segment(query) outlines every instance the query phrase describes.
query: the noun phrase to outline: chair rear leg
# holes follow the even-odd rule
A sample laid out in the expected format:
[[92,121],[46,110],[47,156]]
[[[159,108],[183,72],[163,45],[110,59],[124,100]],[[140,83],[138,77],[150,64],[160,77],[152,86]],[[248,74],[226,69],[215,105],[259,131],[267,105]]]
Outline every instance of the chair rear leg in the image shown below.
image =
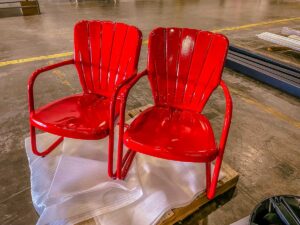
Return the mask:
[[54,150],[59,144],[63,141],[64,137],[60,137],[52,144],[45,150],[41,152],[40,153],[37,149],[36,142],[36,136],[35,127],[31,125],[30,124],[30,128],[31,144],[32,150],[35,155],[44,157]]
[[208,191],[207,194],[208,199],[213,199],[215,195],[217,184],[222,162],[222,159],[223,157],[219,155],[216,159],[215,167],[214,168],[213,175],[212,177],[210,186]]

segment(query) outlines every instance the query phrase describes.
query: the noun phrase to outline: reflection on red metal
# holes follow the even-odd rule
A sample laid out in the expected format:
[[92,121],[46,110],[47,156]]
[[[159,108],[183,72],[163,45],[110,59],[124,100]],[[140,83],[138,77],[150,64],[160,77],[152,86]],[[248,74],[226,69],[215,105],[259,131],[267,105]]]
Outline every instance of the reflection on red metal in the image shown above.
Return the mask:
[[[118,150],[117,178],[124,179],[136,151],[137,152],[161,158],[180,161],[206,163],[206,173],[207,195],[210,199],[214,197],[218,178],[231,119],[232,105],[230,94],[221,76],[228,47],[228,39],[220,34],[215,34],[210,32],[191,29],[167,28],[158,28],[150,33],[148,49],[148,64],[147,69],[138,75],[128,86],[128,91],[137,81],[140,77],[147,74],[151,85],[155,104],[137,116],[124,133],[124,117],[125,105],[122,101],[120,120],[120,134]],[[201,113],[211,94],[219,84],[223,89],[226,102],[226,112],[220,142],[216,143],[212,128],[207,118]],[[122,145],[123,140],[129,150],[126,156],[122,159],[123,152]],[[213,173],[211,178],[211,163],[216,160]]]
[[[32,150],[37,155],[44,156],[50,153],[62,141],[64,137],[93,140],[103,138],[107,136],[113,137],[114,122],[119,113],[119,107],[125,104],[122,96],[126,91],[126,84],[135,78],[140,50],[142,37],[141,33],[137,28],[121,23],[115,23],[107,21],[81,21],[75,25],[74,32],[74,59],[65,61],[39,69],[33,73],[29,80],[28,85],[30,120],[30,126]],[[69,64],[73,64],[76,66],[83,91],[83,93],[70,96],[56,101],[46,105],[38,109],[34,109],[33,85],[38,75],[46,71]],[[38,151],[36,145],[36,139],[35,128],[61,136],[58,140],[53,143],[49,148],[43,151]],[[109,176],[113,177],[113,141],[110,141],[108,170]]]

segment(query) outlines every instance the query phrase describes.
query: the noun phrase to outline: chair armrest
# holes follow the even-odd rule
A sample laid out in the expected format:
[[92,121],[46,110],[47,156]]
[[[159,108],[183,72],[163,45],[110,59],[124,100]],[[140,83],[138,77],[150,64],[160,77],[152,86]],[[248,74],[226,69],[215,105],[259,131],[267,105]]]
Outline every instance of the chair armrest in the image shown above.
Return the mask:
[[[121,83],[116,87],[113,95],[111,99],[110,106],[110,129],[112,129],[114,128],[114,124],[115,106],[116,102],[119,95],[120,91],[124,90],[122,98],[122,103],[123,101],[126,105],[126,99],[127,101],[128,94],[131,89],[137,82],[142,76],[147,75],[147,70],[145,70],[135,76],[132,77],[126,80]],[[122,114],[122,112],[119,113]]]
[[28,89],[29,107],[29,109],[30,113],[34,111],[34,104],[33,89],[34,83],[38,75],[42,73],[59,67],[71,64],[74,64],[74,59],[69,59],[71,60],[66,60],[58,63],[43,67],[33,72],[31,76],[29,78],[27,87]]
[[232,112],[232,100],[227,86],[223,80],[221,80],[220,85],[222,87],[225,98],[226,103],[225,114],[223,125],[223,127],[219,144],[219,150],[221,154],[223,154],[227,139],[230,126],[231,122]]
[[114,97],[113,99],[116,100],[119,95],[119,93],[122,89],[124,90],[125,88],[125,92],[129,92],[130,90],[142,76],[147,75],[147,70],[145,70],[135,76],[132,77],[124,81],[115,88]]

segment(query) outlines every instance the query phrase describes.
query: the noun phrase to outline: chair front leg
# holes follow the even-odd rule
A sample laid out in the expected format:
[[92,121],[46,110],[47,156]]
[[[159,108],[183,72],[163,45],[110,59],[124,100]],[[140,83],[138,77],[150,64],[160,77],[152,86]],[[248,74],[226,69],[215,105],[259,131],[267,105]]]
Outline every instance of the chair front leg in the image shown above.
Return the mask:
[[220,83],[220,84],[223,90],[226,102],[225,116],[220,140],[219,145],[219,153],[216,159],[215,167],[214,168],[213,175],[209,189],[207,193],[207,198],[212,199],[215,195],[218,179],[221,167],[224,151],[227,139],[230,126],[231,122],[232,112],[232,101],[229,90],[228,89],[224,81],[222,79]]
[[125,179],[130,168],[134,158],[136,154],[136,152],[132,150],[128,149],[128,150],[125,156],[122,161],[122,164],[123,168],[121,174],[121,178],[119,179]]
[[[129,149],[123,159],[123,142],[124,126],[126,103],[128,95],[130,90],[141,77],[147,74],[147,70],[145,70],[134,77],[130,78],[126,80],[117,87],[115,91],[113,98],[112,96],[110,115],[110,127],[109,142],[108,171],[108,175],[113,178],[124,179],[136,153]],[[113,171],[113,166],[114,162],[113,158],[114,150],[114,124],[115,106],[117,101],[117,97],[122,97],[119,110],[120,119],[119,126],[118,148],[117,157],[118,155],[117,162],[117,170],[115,174]],[[120,91],[124,92],[120,96]]]
[[117,165],[117,178],[120,179],[125,179],[126,176],[134,158],[135,154],[135,152],[129,149],[128,150],[124,157],[123,156],[123,146],[124,146],[123,141],[125,122],[125,115],[126,105],[126,101],[122,101],[120,105],[120,114],[119,129],[118,146]]
[[64,137],[60,137],[52,144],[45,150],[41,152],[39,151],[38,150],[36,144],[36,136],[35,127],[31,125],[30,124],[30,128],[31,144],[32,150],[35,155],[39,156],[44,157],[54,150],[59,144],[63,141]]
[[108,155],[108,176],[114,179],[116,178],[116,174],[113,171],[113,167],[114,167],[113,165],[114,161],[113,163],[114,146],[114,121],[113,121],[111,126],[110,127],[109,134],[109,138]]
[[210,188],[211,182],[211,162],[206,162],[206,192],[208,193]]
[[219,175],[221,167],[223,156],[222,154],[219,154],[216,159],[216,162],[214,167],[212,179],[211,179],[209,187],[207,191],[207,195],[208,199],[212,199],[214,198],[217,186]]
[[[116,172],[114,172],[114,122],[111,121],[109,137],[109,142],[108,163],[108,173],[109,177],[113,178],[124,179],[126,176],[132,162],[135,155],[135,152],[134,152],[130,150],[127,151],[124,157],[123,156],[123,141],[125,122],[125,117],[126,101],[122,100],[120,104],[119,113],[120,111],[119,131],[118,142],[117,161],[116,168]],[[116,112],[115,111],[114,107],[112,107],[112,113]]]

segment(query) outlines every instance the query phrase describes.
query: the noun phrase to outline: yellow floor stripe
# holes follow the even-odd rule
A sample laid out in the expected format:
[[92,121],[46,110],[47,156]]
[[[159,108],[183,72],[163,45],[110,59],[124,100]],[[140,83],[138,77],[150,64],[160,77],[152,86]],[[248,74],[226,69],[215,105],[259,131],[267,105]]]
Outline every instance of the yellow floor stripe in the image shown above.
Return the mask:
[[58,58],[69,56],[73,55],[73,52],[66,52],[62,53],[54,54],[50,55],[40,56],[28,58],[12,60],[3,62],[0,62],[0,67],[6,66],[8,65],[24,63],[29,62],[44,60]]
[[148,40],[144,40],[142,43],[143,45],[147,45],[148,44]]
[[233,31],[236,30],[246,29],[259,26],[274,24],[279,23],[287,22],[291,21],[300,20],[300,17],[293,17],[295,18],[290,18],[277,20],[267,21],[255,23],[240,26],[232,27],[228,27],[219,29],[211,30],[214,32]]
[[245,102],[251,105],[253,105],[260,109],[261,110],[271,115],[276,118],[286,122],[291,125],[297,127],[295,128],[300,128],[300,121],[293,118],[277,110],[277,109],[259,102],[253,98],[248,96],[246,97],[243,92],[240,91],[234,88],[230,87],[230,91],[231,93],[236,95],[242,99]]
[[[0,62],[0,67],[6,66],[9,65],[24,63],[29,62],[44,60],[56,58],[59,58],[73,55],[73,52],[63,52],[65,53],[60,53],[56,54],[41,56],[34,57],[21,59],[12,60],[8,61]],[[290,18],[277,20],[261,22],[257,23],[249,24],[240,26],[232,27],[228,27],[219,29],[215,29],[211,31],[215,32],[232,31],[250,28],[258,26],[273,24],[277,23],[293,21],[298,20],[300,20],[300,17],[293,17],[295,18]],[[144,40],[142,43],[143,45],[147,45],[148,44],[148,40]]]

